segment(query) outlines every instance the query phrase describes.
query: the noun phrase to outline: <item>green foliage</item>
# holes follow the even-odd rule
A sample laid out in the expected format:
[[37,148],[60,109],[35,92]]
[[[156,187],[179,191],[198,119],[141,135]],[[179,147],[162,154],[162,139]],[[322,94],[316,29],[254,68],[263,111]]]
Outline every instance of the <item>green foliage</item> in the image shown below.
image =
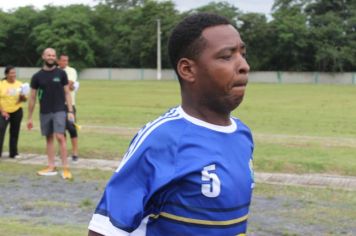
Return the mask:
[[31,66],[35,65],[38,56],[37,55],[35,50],[35,46],[31,32],[34,25],[38,24],[38,20],[37,16],[38,12],[33,9],[33,7],[22,7],[11,13],[1,13],[0,16],[1,21],[0,26],[0,39],[2,38],[0,45],[1,52],[0,57],[0,64],[4,64],[24,65]]
[[344,0],[340,1],[330,0],[319,0],[306,6],[306,13],[310,15],[310,23],[312,39],[315,47],[315,63],[318,70],[327,71],[344,71],[355,70],[356,66],[356,23],[356,1],[352,0]]
[[144,4],[142,3],[146,1],[144,0],[102,0],[103,3],[111,8],[120,9],[125,9],[135,7],[139,5]]
[[218,14],[227,18],[228,19],[236,26],[238,25],[238,18],[242,13],[235,7],[233,5],[223,1],[221,2],[211,2],[204,6],[203,6],[191,11],[191,13],[200,12],[205,12]]
[[43,50],[48,47],[56,48],[57,53],[65,53],[70,55],[72,64],[78,68],[81,68],[85,66],[94,66],[94,52],[93,48],[97,39],[97,36],[95,30],[90,21],[91,10],[89,7],[81,5],[72,5],[64,8],[62,7],[51,9],[54,7],[48,7],[43,11],[51,11],[50,19],[36,26],[33,30],[32,34],[37,45],[37,53],[41,54]]
[[160,19],[161,25],[161,36],[163,67],[169,67],[168,53],[166,46],[170,31],[179,19],[178,13],[174,8],[174,4],[169,1],[160,3],[155,1],[146,1],[145,4],[136,7],[123,10],[121,9],[111,8],[106,5],[98,5],[97,10],[95,25],[98,32],[102,35],[98,57],[102,66],[131,68],[132,67],[143,67],[156,68],[156,57],[157,53],[156,49],[157,35],[157,19]]
[[270,51],[269,62],[270,68],[273,70],[302,71],[311,70],[310,63],[312,63],[312,58],[309,58],[312,54],[310,49],[312,42],[308,41],[309,33],[307,26],[307,16],[302,11],[303,4],[296,4],[289,7],[281,7],[273,13],[274,20],[270,24],[271,30],[273,33],[271,40],[278,46]]
[[262,14],[254,13],[246,13],[241,16],[239,20],[243,22],[239,29],[241,36],[246,45],[247,51],[247,60],[250,66],[251,70],[269,70],[270,68],[269,62],[271,55],[270,56],[271,50],[267,50],[274,47],[271,39],[271,35],[266,16]]

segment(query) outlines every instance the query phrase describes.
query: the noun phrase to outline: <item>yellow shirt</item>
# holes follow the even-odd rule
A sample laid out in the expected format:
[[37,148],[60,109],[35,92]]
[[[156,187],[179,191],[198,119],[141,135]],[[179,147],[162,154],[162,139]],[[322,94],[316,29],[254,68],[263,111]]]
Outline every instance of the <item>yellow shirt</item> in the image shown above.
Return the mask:
[[[63,69],[66,73],[69,81],[76,82],[77,80],[77,73],[75,69],[69,66],[67,66],[67,67]],[[71,91],[72,105],[75,105],[75,92],[73,91]]]
[[20,92],[20,88],[22,84],[22,83],[16,80],[14,83],[10,83],[6,80],[2,80],[1,82],[0,80],[0,106],[3,111],[10,113],[12,113],[16,111],[20,108],[22,107],[22,102],[18,102],[19,100]]

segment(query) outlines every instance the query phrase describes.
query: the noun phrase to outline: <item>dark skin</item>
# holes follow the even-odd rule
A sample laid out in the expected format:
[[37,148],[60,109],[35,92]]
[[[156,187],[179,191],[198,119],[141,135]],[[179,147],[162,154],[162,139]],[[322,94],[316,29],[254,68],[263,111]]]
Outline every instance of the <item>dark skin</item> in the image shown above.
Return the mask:
[[246,50],[244,45],[237,30],[230,25],[220,25],[205,29],[202,33],[202,35],[206,41],[206,47],[201,53],[199,57],[195,60],[184,58],[180,59],[177,66],[179,74],[183,82],[181,91],[182,101],[182,106],[185,112],[194,117],[212,124],[226,126],[231,124],[230,117],[230,113],[242,102],[246,86],[248,81],[247,76],[250,68],[245,59]]
[[[182,101],[182,107],[186,113],[194,117],[212,124],[226,126],[231,125],[230,113],[242,102],[248,80],[247,76],[250,69],[245,58],[246,50],[238,32],[232,25],[220,25],[207,28],[202,32],[202,36],[206,41],[206,46],[196,60],[185,58],[181,58],[178,63],[177,68],[179,74],[182,81],[181,93]],[[103,236],[90,230],[88,236]]]

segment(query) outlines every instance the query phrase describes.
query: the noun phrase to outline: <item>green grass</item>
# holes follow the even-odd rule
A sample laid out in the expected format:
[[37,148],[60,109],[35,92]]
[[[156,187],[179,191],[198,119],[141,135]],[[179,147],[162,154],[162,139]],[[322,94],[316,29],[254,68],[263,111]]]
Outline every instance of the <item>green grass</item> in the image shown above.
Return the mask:
[[[352,235],[345,233],[345,229],[348,232],[354,228],[354,220],[356,217],[356,203],[355,192],[337,189],[303,187],[262,184],[257,184],[254,193],[254,197],[266,198],[271,201],[270,204],[278,204],[273,208],[269,208],[268,212],[264,211],[263,214],[270,218],[280,218],[284,219],[284,223],[279,225],[268,225],[268,228],[275,228],[281,233],[286,226],[285,224],[290,224],[301,227],[310,225],[315,226],[320,229],[319,235]],[[258,234],[258,228],[263,227],[256,225],[256,222],[250,221],[250,231],[254,231]],[[258,217],[261,213],[261,209],[256,209],[252,203],[251,211],[251,215],[255,214]],[[287,235],[296,235],[294,234],[284,234]]]
[[[0,162],[0,171],[3,175],[0,180],[0,184],[3,183],[7,184],[8,182],[12,182],[12,179],[16,179],[20,176],[26,176],[27,178],[31,177],[36,178],[43,178],[42,176],[38,176],[35,174],[38,170],[44,166],[30,165],[19,165],[18,163],[4,162]],[[78,169],[75,168],[71,169],[75,178],[75,180],[82,181],[86,182],[87,181],[107,182],[110,177],[112,176],[113,172],[111,171],[106,171],[97,169],[93,170],[85,169]]]
[[[233,114],[249,125],[255,135],[256,144],[254,157],[257,171],[267,171],[309,173],[332,173],[350,175],[356,175],[355,153],[356,149],[356,111],[355,107],[356,93],[356,86],[301,84],[303,85],[281,84],[249,84],[244,102]],[[124,153],[135,131],[170,108],[180,103],[179,85],[177,81],[81,81],[80,89],[77,96],[78,122],[83,127],[79,134],[80,156],[87,158],[119,159]],[[44,138],[40,136],[39,130],[29,131],[25,130],[23,125],[19,146],[20,152],[37,153],[44,153]],[[134,130],[125,131],[112,129],[92,128],[87,126],[96,126],[130,128]],[[39,128],[38,117],[38,104],[34,115],[35,127]],[[26,106],[24,123],[25,125],[27,108]]]
[[83,235],[87,235],[87,225],[54,225],[53,224],[47,225],[42,223],[38,223],[33,220],[28,220],[30,221],[16,219],[2,218],[0,216],[0,235],[23,236],[36,236],[40,235],[53,236],[64,236]]

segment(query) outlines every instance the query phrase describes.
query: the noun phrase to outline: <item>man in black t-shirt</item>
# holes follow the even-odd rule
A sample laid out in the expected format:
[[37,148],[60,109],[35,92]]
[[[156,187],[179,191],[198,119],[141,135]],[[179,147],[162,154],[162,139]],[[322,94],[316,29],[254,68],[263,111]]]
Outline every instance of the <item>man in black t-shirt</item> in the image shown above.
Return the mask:
[[[62,177],[65,179],[71,179],[72,175],[69,169],[67,157],[67,153],[66,140],[64,135],[65,131],[66,119],[74,121],[73,110],[70,92],[68,84],[68,79],[66,73],[62,70],[56,67],[56,52],[53,48],[48,48],[43,51],[42,58],[44,62],[43,68],[41,70],[34,74],[31,80],[31,91],[29,99],[29,106],[28,121],[27,125],[28,129],[33,129],[33,124],[32,115],[34,110],[37,94],[40,105],[40,114],[41,132],[43,136],[46,136],[46,149],[48,157],[48,167],[37,172],[38,175],[47,176],[56,175],[57,171],[55,165],[55,155],[54,138],[56,138],[59,145],[63,168]],[[68,113],[68,118],[66,114],[66,107],[67,105]]]

